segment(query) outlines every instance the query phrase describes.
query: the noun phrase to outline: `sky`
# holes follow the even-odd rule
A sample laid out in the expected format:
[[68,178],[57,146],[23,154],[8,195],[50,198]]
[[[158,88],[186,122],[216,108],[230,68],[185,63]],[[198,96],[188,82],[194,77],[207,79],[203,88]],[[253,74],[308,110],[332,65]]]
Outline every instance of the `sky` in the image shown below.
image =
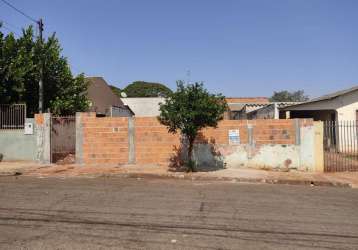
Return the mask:
[[[215,93],[221,93],[227,96],[270,96],[274,91],[303,89],[310,97],[314,97],[358,84],[358,0],[152,0],[50,0],[6,0],[35,19],[43,17],[46,37],[55,31],[63,47],[63,55],[67,57],[75,73],[83,72],[89,76],[103,76],[108,83],[121,88],[136,80],[160,82],[175,90],[176,80],[195,81],[203,81],[206,88]],[[0,20],[6,21],[7,27],[21,34],[21,27],[25,27],[32,22],[13,10],[0,1]]]

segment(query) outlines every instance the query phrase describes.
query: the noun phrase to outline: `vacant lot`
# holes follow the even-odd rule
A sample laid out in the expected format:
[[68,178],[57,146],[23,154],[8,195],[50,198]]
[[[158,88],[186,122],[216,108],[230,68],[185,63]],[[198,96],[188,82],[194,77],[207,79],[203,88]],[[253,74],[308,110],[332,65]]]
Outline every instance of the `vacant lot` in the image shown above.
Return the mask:
[[61,179],[49,178],[43,179],[27,177],[0,177],[0,249],[226,249],[358,249],[358,190],[354,189],[275,185],[250,185],[230,183],[171,180],[111,178],[77,178]]

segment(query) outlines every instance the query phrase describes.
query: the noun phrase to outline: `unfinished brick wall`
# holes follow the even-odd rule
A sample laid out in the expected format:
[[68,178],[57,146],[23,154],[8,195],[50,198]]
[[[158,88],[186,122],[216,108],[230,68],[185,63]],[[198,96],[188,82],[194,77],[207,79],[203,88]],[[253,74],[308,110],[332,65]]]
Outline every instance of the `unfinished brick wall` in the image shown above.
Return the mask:
[[141,118],[135,118],[135,147],[136,163],[142,164],[161,163],[168,163],[173,156],[174,158],[176,151],[180,146],[180,134],[172,134],[168,133],[167,128],[158,122],[157,118],[153,117],[143,117]]
[[83,139],[82,150],[83,163],[88,164],[126,164],[128,161],[128,119],[123,117],[114,117],[96,118],[95,113],[84,113],[81,115],[82,135]]
[[296,134],[295,129],[295,125],[294,120],[251,120],[250,123],[253,127],[253,137],[254,143],[258,145],[267,144],[295,144]]
[[[177,155],[177,151],[180,147],[180,135],[167,133],[167,128],[159,123],[156,117],[148,117],[134,118],[134,134],[130,134],[128,128],[128,118],[125,117],[121,118],[96,118],[94,113],[82,113],[81,118],[83,141],[83,163],[88,164],[100,164],[104,163],[115,164],[124,164],[128,163],[129,155],[129,137],[133,135],[135,148],[133,152],[136,163],[141,164],[168,163],[171,159]],[[240,139],[240,144],[246,144],[251,143],[256,145],[273,144],[281,144],[294,145],[296,142],[296,129],[302,126],[308,126],[313,124],[313,120],[305,120],[224,120],[219,123],[218,128],[208,128],[203,130],[196,143],[209,143],[217,145],[229,145],[229,130],[235,130],[239,129]],[[249,128],[251,128],[251,135],[252,141],[249,143]]]
[[247,125],[246,121],[242,120],[224,120],[219,123],[217,128],[209,128],[203,129],[199,138],[197,142],[199,143],[206,142],[210,142],[216,144],[228,144],[229,140],[229,136],[228,134],[229,130],[234,130],[239,129],[240,135],[240,140],[242,144],[246,144],[248,136],[247,135]]

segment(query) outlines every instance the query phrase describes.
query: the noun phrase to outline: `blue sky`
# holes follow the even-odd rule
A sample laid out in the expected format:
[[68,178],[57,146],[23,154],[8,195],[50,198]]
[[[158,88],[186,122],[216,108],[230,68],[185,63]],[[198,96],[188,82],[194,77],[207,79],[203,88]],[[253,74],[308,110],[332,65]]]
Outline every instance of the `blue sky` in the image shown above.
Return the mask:
[[[91,76],[102,76],[111,84],[122,87],[135,80],[162,82],[175,89],[175,81],[180,79],[187,80],[190,69],[190,81],[204,81],[205,86],[211,91],[220,92],[228,96],[269,96],[274,91],[303,89],[312,97],[358,84],[358,0],[204,0],[94,0],[52,1],[40,0],[7,0],[34,18],[43,17],[46,34],[56,31],[63,47],[63,52],[68,58],[76,73],[82,71]],[[0,20],[5,20],[13,30],[20,32],[17,27],[27,26],[31,22],[0,2]]]

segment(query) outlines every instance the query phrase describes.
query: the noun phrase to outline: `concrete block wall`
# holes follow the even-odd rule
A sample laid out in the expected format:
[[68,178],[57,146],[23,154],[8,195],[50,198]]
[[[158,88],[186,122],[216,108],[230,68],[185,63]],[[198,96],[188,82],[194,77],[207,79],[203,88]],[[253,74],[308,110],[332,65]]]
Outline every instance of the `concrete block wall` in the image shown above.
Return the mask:
[[[208,128],[203,130],[196,142],[194,150],[194,156],[199,164],[207,166],[211,165],[234,168],[246,167],[261,168],[292,168],[313,171],[315,167],[315,130],[312,120],[289,120],[224,120],[220,122],[217,128]],[[94,113],[79,113],[77,121],[77,137],[76,162],[87,164],[125,164],[129,163],[146,164],[171,164],[183,156],[183,140],[179,134],[168,134],[166,127],[160,124],[156,117],[126,118],[97,118]],[[240,143],[235,145],[229,144],[229,130],[239,130],[240,138]]]
[[47,164],[51,162],[50,147],[50,114],[36,114],[34,118],[27,118],[25,122],[33,124],[33,134],[24,135],[24,129],[16,130],[0,130],[0,153],[4,156],[3,161],[38,161]]
[[[24,129],[4,130],[0,130],[0,152],[3,156],[3,161],[31,161],[36,160],[36,153],[37,149],[36,140],[37,131],[34,127],[34,134],[30,135],[24,135]],[[25,123],[30,123],[34,124],[34,119],[27,118]]]

